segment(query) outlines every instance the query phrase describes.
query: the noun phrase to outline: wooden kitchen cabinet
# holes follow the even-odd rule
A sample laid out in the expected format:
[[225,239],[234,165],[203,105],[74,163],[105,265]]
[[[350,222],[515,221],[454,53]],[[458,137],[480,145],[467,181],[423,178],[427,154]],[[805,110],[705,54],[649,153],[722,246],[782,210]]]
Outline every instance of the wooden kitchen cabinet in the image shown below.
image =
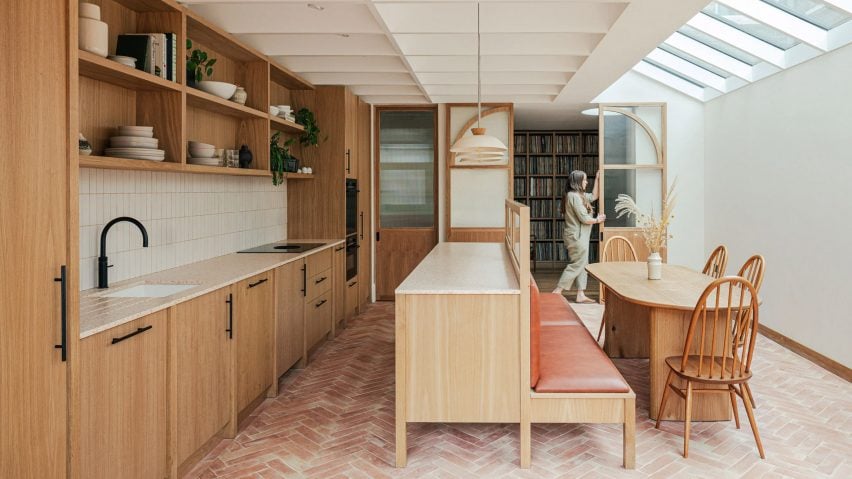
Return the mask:
[[359,148],[359,105],[360,99],[356,96],[347,88],[345,91],[345,138],[344,142],[345,152],[345,177],[348,179],[357,179],[359,176],[359,164],[363,162],[359,156],[360,151]]
[[170,354],[174,372],[175,444],[176,464],[180,472],[193,465],[194,461],[184,467],[185,463],[228,425],[231,418],[231,394],[232,380],[231,369],[232,339],[229,332],[231,288],[227,287],[175,306],[169,310],[169,318],[172,335]]
[[305,320],[306,350],[310,350],[314,346],[320,342],[331,331],[332,323],[332,292],[329,290],[319,296],[307,302],[306,307]]
[[333,294],[332,290],[333,274],[333,249],[325,249],[308,256],[306,260],[307,272],[307,280],[305,310],[305,348],[306,354],[311,349],[332,331],[333,311]]
[[372,274],[371,265],[371,247],[373,235],[370,216],[372,202],[371,175],[371,105],[359,100],[358,105],[358,167],[358,185],[359,189],[358,200],[359,217],[358,232],[358,243],[360,247],[358,251],[359,310],[363,310],[371,299]]
[[345,314],[346,266],[346,257],[345,244],[341,244],[333,247],[332,288],[333,293],[332,297],[333,301],[332,310],[333,308],[333,324],[335,331],[335,336],[337,333],[337,329],[342,321],[346,318]]
[[360,295],[358,284],[359,284],[358,276],[346,282],[345,301],[345,317],[347,320],[352,318],[358,314]]
[[283,265],[275,270],[275,283],[277,307],[276,306],[275,361],[274,384],[277,384],[277,380],[304,355],[305,314],[306,268],[305,259]]
[[[89,479],[111,478],[138,479],[162,478],[167,475],[167,311],[162,311],[83,339],[80,344],[80,433],[80,476]],[[21,443],[18,447],[30,447]]]
[[239,415],[271,386],[274,366],[273,355],[274,311],[273,271],[268,271],[237,283],[233,287],[233,317],[232,332],[235,343],[235,359],[234,374],[236,385],[235,415]]

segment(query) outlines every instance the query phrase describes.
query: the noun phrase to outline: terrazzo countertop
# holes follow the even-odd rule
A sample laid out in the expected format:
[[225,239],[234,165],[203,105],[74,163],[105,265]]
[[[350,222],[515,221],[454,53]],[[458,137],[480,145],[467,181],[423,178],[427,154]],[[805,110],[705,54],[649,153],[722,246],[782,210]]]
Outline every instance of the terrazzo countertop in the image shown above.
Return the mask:
[[[344,240],[312,239],[287,239],[291,242],[322,243],[322,246],[304,253],[278,253],[230,254],[115,283],[107,290],[92,289],[80,292],[80,339],[85,338],[200,296],[340,244]],[[153,298],[149,297],[134,298],[130,297],[105,297],[103,296],[139,284],[191,284],[196,286],[166,297]]]
[[396,294],[520,294],[520,288],[508,253],[502,243],[463,243],[445,242],[437,245],[399,286],[396,290]]

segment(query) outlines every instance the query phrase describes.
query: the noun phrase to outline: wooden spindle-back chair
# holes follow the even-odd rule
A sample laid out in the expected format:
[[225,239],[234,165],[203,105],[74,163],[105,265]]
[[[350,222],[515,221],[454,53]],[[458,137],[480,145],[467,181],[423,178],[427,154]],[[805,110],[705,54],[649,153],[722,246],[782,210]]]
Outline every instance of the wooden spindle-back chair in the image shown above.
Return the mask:
[[[715,280],[707,287],[695,306],[687,333],[682,356],[668,357],[665,361],[670,370],[662,396],[655,428],[659,428],[669,393],[673,392],[685,400],[684,443],[683,456],[688,458],[689,440],[693,393],[729,394],[737,429],[740,425],[735,396],[742,398],[761,459],[765,457],[749,396],[748,380],[752,377],[751,365],[757,337],[759,304],[755,288],[748,280],[740,277],[732,276]],[[686,382],[686,388],[678,388],[673,383],[675,376]],[[713,388],[693,388],[694,383],[709,385]],[[742,331],[743,342],[740,347],[738,331]]]
[[714,249],[709,257],[702,271],[705,274],[718,279],[725,275],[728,260],[727,249],[723,244]]
[[[600,262],[620,262],[637,261],[638,256],[634,248],[628,239],[622,236],[612,236],[604,244],[600,258]],[[605,302],[604,291],[605,289],[603,285],[599,286],[599,303],[604,304]],[[598,343],[605,328],[605,316],[603,316],[597,337]]]
[[[740,269],[737,275],[748,280],[753,285],[758,296],[762,285],[764,275],[765,263],[763,256],[759,255],[752,255],[743,265]],[[753,406],[756,409],[757,405],[752,395],[750,388],[745,389]],[[737,333],[739,338],[738,345],[741,349],[744,343],[743,330]]]

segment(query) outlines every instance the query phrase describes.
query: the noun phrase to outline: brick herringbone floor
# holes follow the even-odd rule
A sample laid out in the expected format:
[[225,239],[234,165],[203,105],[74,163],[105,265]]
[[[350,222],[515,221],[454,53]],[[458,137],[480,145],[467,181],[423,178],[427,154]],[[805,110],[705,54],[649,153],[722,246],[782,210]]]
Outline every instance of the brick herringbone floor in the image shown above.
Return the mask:
[[[768,459],[760,460],[741,404],[742,429],[737,430],[732,423],[694,423],[689,459],[682,459],[682,423],[668,422],[658,432],[648,416],[647,360],[616,360],[616,364],[637,393],[637,469],[629,472],[621,468],[621,426],[599,425],[533,425],[533,469],[518,469],[518,427],[513,425],[423,424],[409,426],[409,467],[394,469],[394,380],[393,303],[378,303],[359,316],[335,339],[324,345],[307,369],[289,372],[282,380],[280,395],[261,404],[252,420],[235,439],[222,441],[188,476],[200,478],[474,478],[682,477],[699,478],[852,477],[852,385],[763,337],[758,342],[752,386],[758,405],[756,415]],[[600,305],[575,305],[587,326],[596,334],[602,310]]]

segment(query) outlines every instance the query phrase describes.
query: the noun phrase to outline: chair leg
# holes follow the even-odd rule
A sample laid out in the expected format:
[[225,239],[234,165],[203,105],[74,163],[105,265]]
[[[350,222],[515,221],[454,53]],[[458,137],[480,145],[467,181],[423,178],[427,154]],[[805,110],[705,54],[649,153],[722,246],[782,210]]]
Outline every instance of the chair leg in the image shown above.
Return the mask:
[[670,390],[670,385],[672,381],[673,377],[673,371],[670,370],[665,383],[660,405],[657,414],[658,415],[655,426],[656,429],[659,429],[660,425],[661,419],[663,415]]
[[733,385],[729,385],[729,393],[734,416],[735,420],[736,428],[740,430],[740,421],[738,413],[738,409],[736,401],[736,394],[735,389]]
[[[758,449],[761,459],[765,459],[764,451],[761,440],[759,434],[757,425],[755,420],[750,400],[748,399],[747,395],[743,395],[743,400],[750,424]],[[745,382],[743,385],[745,386]]]
[[756,403],[754,400],[752,393],[748,384],[747,383],[743,383],[742,387],[747,395],[750,402],[753,408],[756,409],[757,407]]
[[596,340],[599,344],[606,324],[606,320],[605,311],[603,317],[602,315],[601,323],[598,334]]
[[692,386],[692,382],[687,381],[687,385],[685,405],[684,432],[684,450],[683,457],[688,459],[690,429],[691,424],[692,402],[692,397],[693,393]]

